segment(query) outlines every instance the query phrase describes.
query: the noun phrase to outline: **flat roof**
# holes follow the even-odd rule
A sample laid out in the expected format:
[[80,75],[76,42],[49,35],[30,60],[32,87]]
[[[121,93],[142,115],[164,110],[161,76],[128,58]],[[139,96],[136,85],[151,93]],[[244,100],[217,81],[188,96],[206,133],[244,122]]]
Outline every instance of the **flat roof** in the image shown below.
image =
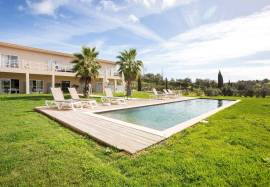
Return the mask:
[[[2,46],[12,48],[19,49],[23,50],[36,52],[48,54],[61,56],[65,57],[74,58],[73,54],[61,52],[51,50],[36,48],[22,45],[14,44],[5,42],[1,42],[0,40],[0,46]],[[108,63],[115,64],[115,62],[113,61],[101,59],[99,59],[97,60],[104,63]]]

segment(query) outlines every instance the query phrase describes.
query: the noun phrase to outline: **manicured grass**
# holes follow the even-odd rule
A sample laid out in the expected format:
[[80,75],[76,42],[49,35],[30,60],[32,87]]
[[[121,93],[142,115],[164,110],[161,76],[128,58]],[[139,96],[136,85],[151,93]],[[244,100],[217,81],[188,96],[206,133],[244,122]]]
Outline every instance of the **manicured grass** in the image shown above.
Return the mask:
[[179,186],[194,185],[227,186],[231,185],[236,186],[270,186],[270,99],[242,98],[242,102],[209,118],[209,124],[199,124],[181,132],[163,142],[148,149],[134,156],[131,156],[117,150],[100,145],[90,138],[81,136],[63,127],[57,123],[40,114],[33,111],[33,107],[43,105],[45,99],[51,99],[49,95],[23,96],[0,96],[0,186],[65,186],[69,185],[110,186]]

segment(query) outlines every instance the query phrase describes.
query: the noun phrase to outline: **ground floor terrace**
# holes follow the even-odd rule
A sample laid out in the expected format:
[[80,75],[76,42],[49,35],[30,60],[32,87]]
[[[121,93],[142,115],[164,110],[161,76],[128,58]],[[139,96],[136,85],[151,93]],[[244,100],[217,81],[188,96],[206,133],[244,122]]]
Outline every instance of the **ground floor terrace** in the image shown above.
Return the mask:
[[[24,93],[28,94],[35,93],[49,93],[51,87],[61,87],[64,92],[67,92],[67,87],[73,87],[77,88],[78,92],[82,92],[83,88],[83,84],[79,80],[79,79],[74,76],[56,75],[45,75],[25,73],[12,73],[0,72],[0,93]],[[109,87],[115,92],[123,92],[124,88],[123,83],[121,79],[111,78],[105,79],[101,77],[93,80],[91,84],[91,88],[92,92],[100,92],[102,93],[105,87]]]
[[[131,98],[127,100],[125,104],[113,105],[106,106],[101,103],[95,108],[79,108],[76,110],[59,110],[55,107],[37,107],[36,111],[40,112],[57,121],[64,126],[69,128],[77,132],[91,137],[98,141],[127,152],[133,154],[166,139],[176,133],[197,123],[215,113],[239,102],[239,100],[235,101],[229,101],[231,104],[221,106],[219,102],[217,102],[218,107],[213,108],[207,112],[203,112],[195,117],[189,117],[189,120],[183,121],[182,123],[176,124],[165,129],[155,129],[148,126],[142,126],[135,123],[119,120],[101,115],[100,114],[105,112],[123,112],[124,110],[131,109],[139,110],[148,107],[146,110],[150,110],[150,115],[154,115],[155,111],[154,107],[166,106],[165,110],[169,110],[169,104],[183,104],[184,108],[188,108],[188,105],[194,105],[196,104],[188,101],[192,101],[199,100],[204,101],[199,105],[203,108],[203,102],[212,101],[221,101],[227,102],[227,100],[213,100],[188,97],[176,97],[178,98],[154,99],[145,99]],[[124,119],[131,118],[144,118],[133,111],[127,111],[132,115],[125,116]],[[167,122],[171,118],[176,118],[176,111],[173,112],[175,113],[164,117]],[[183,113],[180,115],[184,116],[186,112],[182,111],[179,105],[178,109],[178,113]],[[165,120],[160,117],[163,114],[157,114],[159,115],[153,118],[159,118],[159,121]],[[143,120],[144,125],[145,124],[150,122],[147,120]],[[151,119],[151,117],[147,115],[146,119]]]

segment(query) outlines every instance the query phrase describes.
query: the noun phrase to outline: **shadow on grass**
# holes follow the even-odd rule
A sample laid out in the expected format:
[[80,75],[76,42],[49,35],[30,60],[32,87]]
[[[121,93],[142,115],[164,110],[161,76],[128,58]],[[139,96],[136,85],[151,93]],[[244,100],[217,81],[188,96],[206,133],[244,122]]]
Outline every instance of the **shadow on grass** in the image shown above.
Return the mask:
[[50,95],[15,95],[17,96],[13,95],[6,95],[4,96],[0,96],[0,100],[4,101],[5,100],[24,100],[33,101],[46,100],[50,100],[54,98]]

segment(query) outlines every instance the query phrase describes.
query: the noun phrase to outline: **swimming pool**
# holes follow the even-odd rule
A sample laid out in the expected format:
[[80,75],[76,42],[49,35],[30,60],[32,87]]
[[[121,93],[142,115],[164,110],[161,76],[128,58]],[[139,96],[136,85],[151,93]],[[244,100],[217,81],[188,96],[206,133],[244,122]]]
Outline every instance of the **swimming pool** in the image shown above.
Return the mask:
[[119,120],[129,123],[134,124],[153,129],[160,131],[163,131],[185,122],[193,119],[202,115],[218,109],[223,108],[234,103],[236,101],[227,100],[205,99],[194,99],[182,101],[163,104],[148,106],[118,110],[98,113],[98,114],[108,118]]

